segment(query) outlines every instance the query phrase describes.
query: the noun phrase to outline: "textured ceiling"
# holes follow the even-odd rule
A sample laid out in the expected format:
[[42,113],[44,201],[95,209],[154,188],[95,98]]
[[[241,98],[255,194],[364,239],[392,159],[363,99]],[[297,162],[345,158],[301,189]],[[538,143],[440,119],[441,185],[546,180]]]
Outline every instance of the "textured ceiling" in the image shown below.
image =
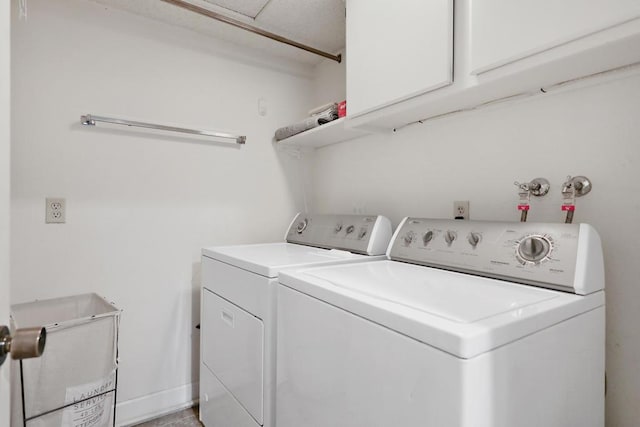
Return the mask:
[[[345,45],[345,9],[344,0],[187,0],[191,3],[251,24],[299,42],[333,54],[343,50]],[[301,50],[248,32],[180,8],[159,0],[92,0],[102,4],[152,18],[167,23],[183,27],[239,45],[261,50],[271,55],[284,58],[305,64],[316,64],[322,61],[321,57]]]

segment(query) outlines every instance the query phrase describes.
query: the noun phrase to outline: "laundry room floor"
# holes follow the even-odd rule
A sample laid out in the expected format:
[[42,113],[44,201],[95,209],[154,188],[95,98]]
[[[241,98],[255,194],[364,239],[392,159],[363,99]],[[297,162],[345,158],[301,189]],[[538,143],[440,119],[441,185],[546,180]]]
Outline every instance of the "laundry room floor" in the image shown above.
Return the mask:
[[198,417],[198,407],[193,407],[158,418],[139,424],[134,427],[202,427]]

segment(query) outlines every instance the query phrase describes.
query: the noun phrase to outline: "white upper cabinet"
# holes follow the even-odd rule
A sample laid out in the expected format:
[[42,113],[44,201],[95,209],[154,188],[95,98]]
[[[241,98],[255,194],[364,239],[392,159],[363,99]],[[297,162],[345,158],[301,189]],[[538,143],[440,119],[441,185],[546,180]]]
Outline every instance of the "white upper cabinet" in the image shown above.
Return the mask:
[[479,74],[588,36],[600,31],[622,24],[640,16],[640,0],[471,0],[471,74]]
[[347,0],[346,32],[347,80],[347,113],[349,117],[354,117],[451,84],[453,77],[453,0],[402,0],[398,1],[376,0]]
[[383,132],[461,111],[469,111],[496,102],[544,93],[565,87],[570,84],[585,84],[637,72],[638,68],[628,66],[640,63],[640,0],[455,0],[455,9],[452,0],[346,0],[346,62],[347,118],[340,124],[331,129],[332,139],[327,139],[328,131],[290,141],[297,144],[323,145],[353,138],[348,132]]

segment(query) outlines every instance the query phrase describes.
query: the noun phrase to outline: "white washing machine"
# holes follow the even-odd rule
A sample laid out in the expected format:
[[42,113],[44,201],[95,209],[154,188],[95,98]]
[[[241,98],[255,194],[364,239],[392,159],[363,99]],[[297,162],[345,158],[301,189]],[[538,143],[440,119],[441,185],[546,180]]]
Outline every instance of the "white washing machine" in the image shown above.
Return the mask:
[[605,307],[603,260],[600,239],[589,225],[454,221],[405,218],[396,231],[386,261],[314,268],[281,273],[278,289],[277,427],[391,427],[604,427],[604,381]]
[[274,426],[275,414],[275,354],[277,276],[281,269],[325,265],[351,263],[386,259],[385,252],[392,234],[391,224],[387,218],[380,216],[352,215],[313,215],[297,214],[286,233],[286,242],[206,248],[202,252],[201,356],[200,375],[200,418],[206,427],[239,427]]

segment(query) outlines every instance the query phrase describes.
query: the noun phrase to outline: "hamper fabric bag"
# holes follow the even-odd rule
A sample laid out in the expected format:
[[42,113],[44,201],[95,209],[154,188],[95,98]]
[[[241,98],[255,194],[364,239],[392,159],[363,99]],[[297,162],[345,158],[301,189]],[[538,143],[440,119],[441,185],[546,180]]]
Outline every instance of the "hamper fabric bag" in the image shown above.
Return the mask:
[[12,390],[13,394],[12,426],[43,427],[59,426],[64,427],[99,427],[115,425],[115,402],[117,387],[119,309],[95,293],[73,296],[13,305],[11,309],[13,326],[17,328],[44,326],[47,332],[46,348],[41,358],[27,359],[14,364]]

